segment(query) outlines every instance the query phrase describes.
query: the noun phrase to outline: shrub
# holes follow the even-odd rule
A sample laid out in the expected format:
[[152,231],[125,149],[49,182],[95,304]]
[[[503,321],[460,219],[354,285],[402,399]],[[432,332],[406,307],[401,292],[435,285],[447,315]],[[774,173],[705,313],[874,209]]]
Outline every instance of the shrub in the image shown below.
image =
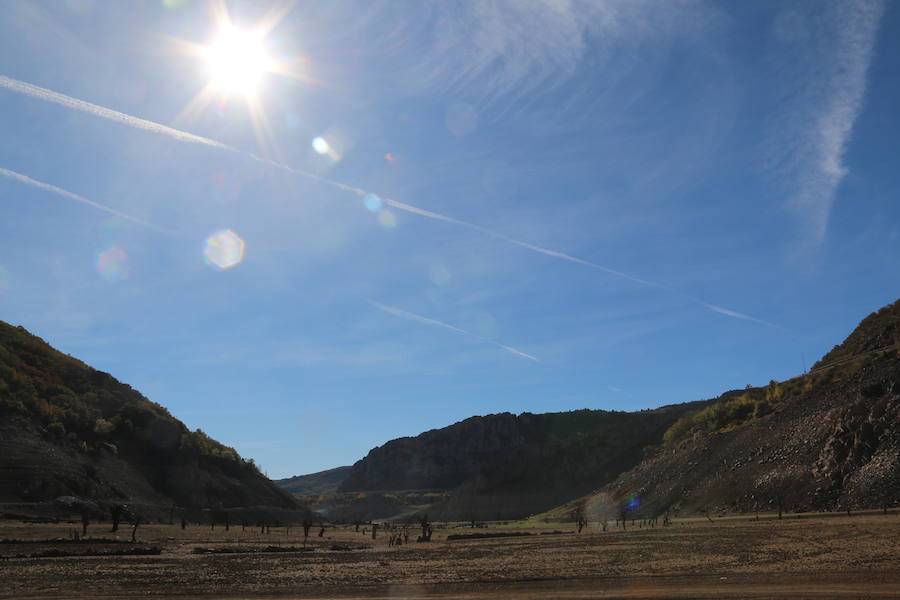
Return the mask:
[[113,432],[116,427],[113,423],[107,420],[102,418],[97,418],[95,422],[93,430],[95,434],[102,435],[106,435]]

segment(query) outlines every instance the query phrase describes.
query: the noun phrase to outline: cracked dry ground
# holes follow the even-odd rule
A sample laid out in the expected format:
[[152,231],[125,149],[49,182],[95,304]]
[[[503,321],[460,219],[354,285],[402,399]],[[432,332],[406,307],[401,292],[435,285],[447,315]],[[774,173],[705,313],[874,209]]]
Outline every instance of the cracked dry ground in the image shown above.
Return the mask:
[[[351,528],[330,530],[326,538],[312,538],[313,552],[194,554],[194,547],[259,550],[271,545],[302,546],[302,536],[274,529],[268,535],[232,528],[230,532],[197,526],[185,531],[160,524],[140,529],[140,544],[161,546],[162,554],[149,556],[92,556],[41,558],[10,558],[64,545],[48,543],[0,544],[0,598],[111,598],[115,597],[228,598],[280,597],[299,598],[359,597],[426,598],[829,598],[900,597],[900,513],[845,516],[823,515],[757,520],[747,517],[678,520],[670,527],[571,533],[571,524],[554,524],[566,534],[474,540],[446,541],[449,530],[436,530],[433,543],[388,547],[385,535],[374,541]],[[0,538],[42,540],[67,536],[73,526],[6,524],[0,527]],[[107,549],[99,543],[89,545],[91,551]],[[102,525],[95,525],[97,537],[105,536]],[[351,546],[352,550],[333,550],[334,545]]]

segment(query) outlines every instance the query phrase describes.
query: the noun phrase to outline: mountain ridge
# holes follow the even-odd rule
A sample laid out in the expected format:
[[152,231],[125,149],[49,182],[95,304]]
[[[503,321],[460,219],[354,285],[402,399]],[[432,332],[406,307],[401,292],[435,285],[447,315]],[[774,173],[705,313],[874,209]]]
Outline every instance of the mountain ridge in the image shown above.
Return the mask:
[[296,495],[316,495],[332,493],[336,492],[339,486],[345,479],[352,466],[342,466],[303,475],[298,475],[274,481],[277,485],[289,493]]
[[[351,468],[336,490],[345,496],[382,494],[397,507],[397,491],[442,490],[448,492],[434,505],[419,508],[440,519],[515,519],[564,505],[573,511],[586,509],[611,515],[636,501],[647,518],[665,511],[703,512],[760,510],[773,508],[820,509],[871,506],[900,502],[900,300],[866,316],[845,340],[823,356],[809,372],[786,381],[724,392],[718,398],[630,413],[585,410],[536,415],[503,413],[471,417],[445,427],[393,440],[374,448]],[[671,418],[637,430],[623,415],[657,416],[668,412]],[[595,431],[581,419],[607,421]],[[616,430],[629,427],[627,445]],[[353,515],[365,514],[365,507],[358,502]]]
[[[502,413],[471,417],[445,427],[426,431],[418,435],[394,439],[374,448],[346,472],[346,476],[331,496],[312,499],[313,507],[331,518],[383,518],[425,509],[436,518],[486,519],[491,518],[515,518],[529,514],[595,488],[597,477],[611,478],[640,461],[644,447],[658,442],[662,435],[684,412],[706,406],[708,400],[632,412],[583,409],[559,413]],[[421,505],[422,500],[429,497],[438,499],[433,505]],[[283,488],[296,477],[278,482]]]
[[73,498],[96,505],[117,503],[158,507],[180,507],[197,510],[260,506],[281,510],[303,510],[297,502],[261,474],[252,460],[244,460],[233,448],[227,447],[198,430],[192,432],[163,407],[111,376],[59,351],[25,329],[0,322],[0,502],[10,504],[53,502],[61,498]]

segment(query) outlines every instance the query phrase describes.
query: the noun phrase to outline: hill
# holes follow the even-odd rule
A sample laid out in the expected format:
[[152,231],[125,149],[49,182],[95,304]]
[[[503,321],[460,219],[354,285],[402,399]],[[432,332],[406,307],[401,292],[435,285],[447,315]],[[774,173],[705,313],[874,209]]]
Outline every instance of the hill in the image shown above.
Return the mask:
[[609,481],[640,462],[645,448],[660,443],[663,433],[686,412],[706,406],[706,400],[631,413],[585,409],[571,412],[515,415],[507,413],[473,417],[441,429],[432,430],[413,437],[398,438],[371,450],[365,458],[355,463],[337,490],[343,493],[365,493],[369,497],[380,492],[397,499],[396,491],[451,492],[435,495],[444,499],[426,509],[432,517],[446,519],[509,519],[522,517],[548,508],[596,488],[599,482]]
[[145,514],[171,511],[174,506],[197,510],[242,507],[267,507],[273,510],[292,511],[300,508],[297,502],[261,474],[252,461],[242,459],[235,450],[212,439],[198,429],[192,432],[165,409],[111,376],[58,351],[23,328],[0,322],[0,502],[9,507],[54,502],[69,505],[80,503],[97,510],[115,503],[142,506]]
[[900,342],[900,310],[899,301],[885,307],[863,319],[850,335],[840,344],[836,346],[812,367],[811,371],[816,371],[826,367],[861,357],[870,353],[897,347]]
[[639,465],[625,473],[593,495],[579,502],[597,517],[609,518],[625,510],[646,518],[668,511],[695,512],[775,510],[838,510],[895,506],[900,502],[900,325],[900,300],[865,318],[846,340],[823,357],[809,373],[790,380],[723,396],[718,402],[701,411],[683,416],[664,436],[666,443]]
[[278,486],[289,493],[296,495],[317,495],[335,493],[339,486],[346,478],[351,469],[350,465],[335,468],[310,474],[296,476],[274,481]]

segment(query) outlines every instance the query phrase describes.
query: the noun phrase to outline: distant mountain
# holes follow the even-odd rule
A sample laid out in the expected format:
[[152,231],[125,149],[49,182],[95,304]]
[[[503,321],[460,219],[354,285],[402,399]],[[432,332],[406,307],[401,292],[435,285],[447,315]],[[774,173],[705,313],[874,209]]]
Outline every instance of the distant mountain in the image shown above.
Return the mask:
[[296,495],[313,495],[330,494],[336,492],[340,484],[344,482],[351,469],[350,465],[335,468],[310,474],[296,476],[274,481],[278,486],[289,493]]
[[900,300],[865,318],[846,340],[823,357],[807,375],[723,396],[719,402],[679,420],[665,435],[665,444],[635,468],[621,475],[595,494],[581,501],[592,512],[610,515],[630,506],[635,514],[649,517],[667,511],[696,512],[774,510],[841,510],[849,508],[896,506],[900,503]]
[[558,413],[513,415],[508,413],[474,417],[444,428],[426,432],[418,436],[395,439],[370,451],[365,458],[355,463],[339,487],[338,492],[384,493],[415,490],[452,491],[428,510],[433,517],[451,519],[505,519],[522,517],[543,510],[592,490],[640,462],[645,448],[659,444],[665,431],[685,413],[706,406],[707,402],[703,401],[636,412],[586,410]]
[[[385,517],[427,511],[435,519],[511,519],[555,508],[556,516],[586,509],[590,518],[615,518],[623,513],[648,517],[667,511],[698,512],[805,509],[837,509],[900,505],[900,300],[867,317],[846,340],[823,357],[808,374],[762,387],[728,391],[715,399],[632,413],[587,410],[559,413],[514,415],[509,413],[473,417],[444,428],[387,442],[353,465],[331,498],[319,497],[317,511],[339,518]],[[421,504],[430,497],[434,504]]]
[[164,508],[169,515],[173,506],[199,510],[260,506],[291,511],[301,508],[295,500],[262,475],[252,461],[243,460],[234,449],[220,444],[199,430],[192,432],[160,405],[150,401],[129,386],[58,351],[24,329],[0,322],[0,502],[8,506],[21,503],[82,502],[97,508],[114,503],[142,506],[145,512]]

